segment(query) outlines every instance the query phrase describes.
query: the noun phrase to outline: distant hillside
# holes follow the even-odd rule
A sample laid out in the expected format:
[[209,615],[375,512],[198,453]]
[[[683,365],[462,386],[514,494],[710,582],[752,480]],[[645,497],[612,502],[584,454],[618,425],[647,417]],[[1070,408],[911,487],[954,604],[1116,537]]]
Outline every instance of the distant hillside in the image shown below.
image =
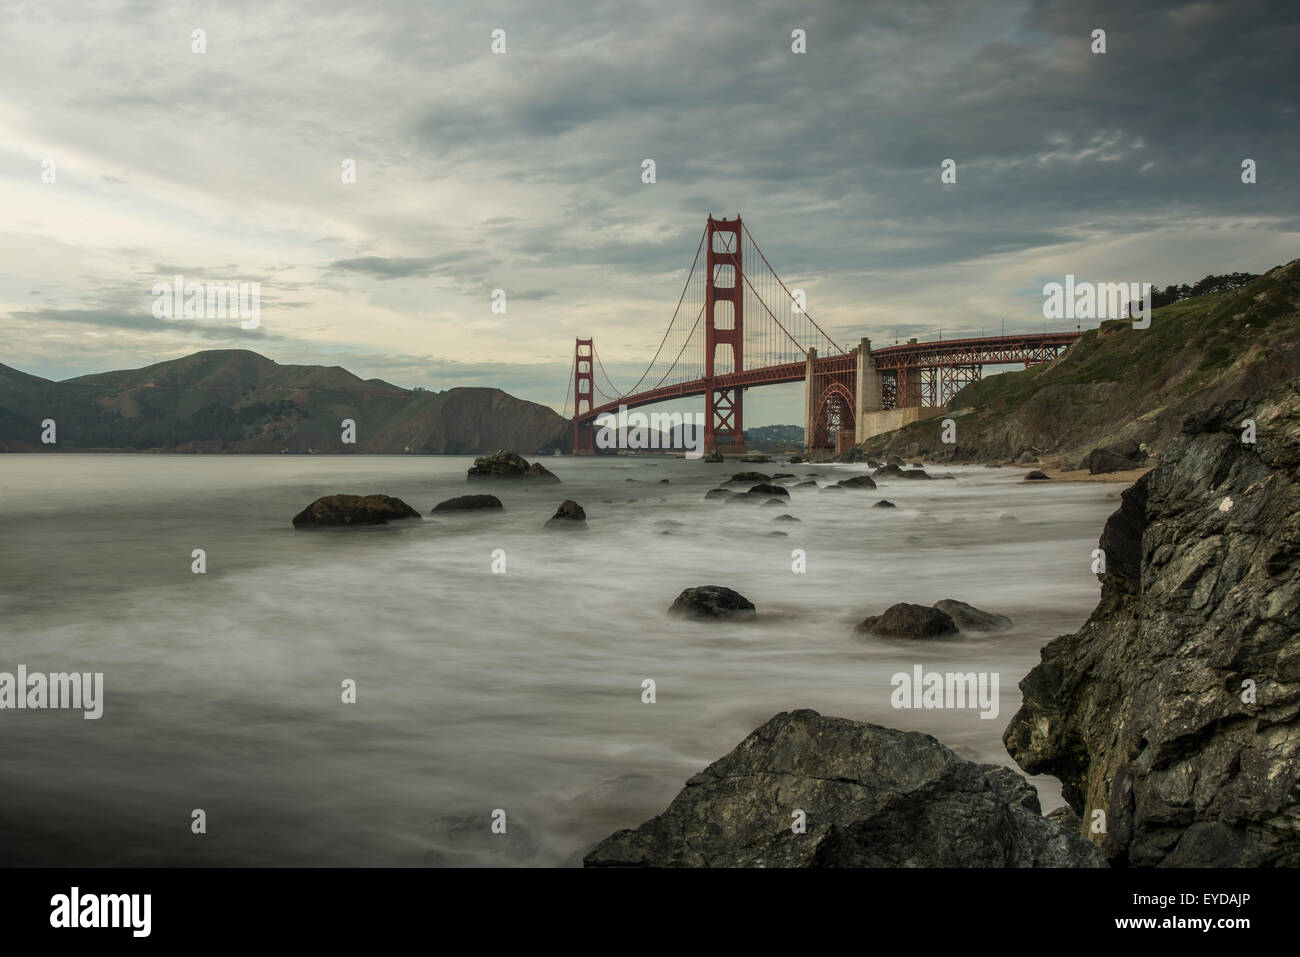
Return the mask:
[[[569,424],[553,410],[489,388],[457,388],[442,392],[402,389],[379,379],[363,380],[340,367],[282,365],[247,350],[210,350],[138,369],[96,373],[56,383],[0,365],[0,451],[49,450],[39,442],[43,418],[57,422],[57,449],[106,449],[270,452],[315,450],[319,452],[387,452],[474,453],[506,448],[526,454],[566,447]],[[341,421],[355,420],[357,444],[341,444]]]
[[804,430],[801,426],[789,425],[773,425],[747,429],[744,430],[744,439],[747,448],[757,450],[766,448],[803,450]]
[[870,439],[861,447],[875,456],[889,453],[957,461],[1014,460],[1022,456],[1061,456],[1075,465],[1094,447],[1132,438],[1158,453],[1178,431],[1187,414],[1228,399],[1254,397],[1300,374],[1300,259],[1274,269],[1239,289],[1186,298],[1153,311],[1149,329],[1131,329],[1131,319],[1107,321],[1090,331],[1053,362],[990,377],[964,388],[949,405],[958,436],[955,446],[941,443],[939,420],[931,419]]

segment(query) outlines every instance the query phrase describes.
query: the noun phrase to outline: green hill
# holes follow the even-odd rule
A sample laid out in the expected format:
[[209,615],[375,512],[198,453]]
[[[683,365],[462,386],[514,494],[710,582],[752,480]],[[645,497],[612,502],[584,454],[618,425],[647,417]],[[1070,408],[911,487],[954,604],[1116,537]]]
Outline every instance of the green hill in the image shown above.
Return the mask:
[[870,439],[860,446],[871,455],[897,454],[955,461],[1015,460],[1022,457],[1060,456],[1076,464],[1093,448],[1131,439],[1158,453],[1178,431],[1185,415],[1227,399],[1254,397],[1300,374],[1300,259],[1262,275],[1240,289],[1186,298],[1153,311],[1149,329],[1134,329],[1130,319],[1108,321],[1086,334],[1055,361],[986,378],[963,389],[949,405],[949,416],[956,421],[957,444],[942,444],[940,419],[929,419]]
[[[403,389],[378,379],[363,380],[340,367],[284,365],[247,350],[210,350],[141,368],[95,373],[56,383],[0,365],[0,451],[50,450],[40,443],[40,422],[48,417],[57,421],[57,449],[118,449],[192,451],[235,451],[402,452],[488,452],[504,447],[528,454],[566,446],[569,424],[553,410],[489,388],[459,388],[439,393]],[[341,444],[342,420],[355,420],[357,444]]]

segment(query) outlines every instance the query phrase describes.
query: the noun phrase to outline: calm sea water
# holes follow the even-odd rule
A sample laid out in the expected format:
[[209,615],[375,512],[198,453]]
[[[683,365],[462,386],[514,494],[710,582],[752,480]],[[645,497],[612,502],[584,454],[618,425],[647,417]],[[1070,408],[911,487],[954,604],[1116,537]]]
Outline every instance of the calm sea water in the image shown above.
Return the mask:
[[[1017,685],[1048,639],[1079,627],[1099,597],[1089,557],[1119,491],[1115,485],[1019,483],[1023,471],[951,467],[956,481],[882,483],[877,493],[795,491],[787,508],[705,502],[704,492],[740,467],[818,475],[822,484],[863,471],[853,466],[733,466],[655,458],[546,458],[563,485],[467,486],[462,457],[0,455],[0,670],[104,672],[105,705],[99,721],[72,711],[0,711],[0,862],[11,864],[554,865],[576,862],[593,841],[660,812],[685,781],[778,711],[801,708],[933,734],[966,758],[1012,765],[999,737],[1021,701]],[[853,636],[853,624],[899,600],[929,604],[949,596],[1014,617],[1011,631],[941,643],[901,645]],[[890,676],[919,664],[928,670],[999,673],[1000,714],[986,721],[976,711],[896,710],[890,705]],[[316,497],[336,492],[396,494],[427,517],[385,527],[298,533],[289,519]],[[732,586],[759,606],[754,624],[687,624],[664,614],[682,587],[712,583]],[[488,489],[504,500],[504,513],[429,517],[431,506],[453,495]],[[545,530],[543,524],[566,496],[588,510],[586,533]],[[1037,778],[1046,811],[1061,803],[1055,780]],[[191,834],[192,810],[206,812],[207,834]],[[507,834],[490,834],[494,810],[506,811]],[[791,572],[793,549],[806,550],[806,574]],[[195,548],[206,551],[207,574],[190,571]],[[357,684],[356,704],[340,701],[344,678]],[[657,682],[657,703],[641,702],[646,678]],[[505,551],[506,573],[491,571],[497,549]],[[884,496],[899,508],[871,509]],[[786,511],[800,523],[772,523]]]

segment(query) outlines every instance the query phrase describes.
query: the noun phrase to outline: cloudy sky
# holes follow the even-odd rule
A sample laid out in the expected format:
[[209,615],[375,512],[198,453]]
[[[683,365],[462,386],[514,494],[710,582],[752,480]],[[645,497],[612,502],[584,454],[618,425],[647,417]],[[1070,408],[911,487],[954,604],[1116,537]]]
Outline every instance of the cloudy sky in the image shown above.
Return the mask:
[[[636,381],[669,321],[707,215],[742,216],[780,275],[807,291],[809,312],[841,341],[943,335],[1042,328],[1042,285],[1070,274],[1098,281],[1191,282],[1210,272],[1265,270],[1300,255],[1300,21],[1293,0],[1278,2],[766,2],[530,2],[94,3],[0,3],[0,362],[50,378],[138,366],[208,348],[250,348],[284,363],[326,363],[407,386],[491,385],[558,408],[565,395],[574,337],[591,335],[615,383]],[[190,281],[262,283],[262,325],[154,318],[152,286],[179,273]],[[801,421],[798,386],[747,396],[746,424]],[[1258,183],[1241,183],[1242,159],[1256,160]],[[957,184],[940,183],[941,162],[956,160]],[[490,312],[494,288],[507,291],[506,315]],[[642,183],[642,159],[656,160],[656,183]],[[1090,52],[1096,28],[1106,30],[1106,54]],[[806,31],[806,53],[791,52],[793,30]],[[495,29],[505,30],[506,53],[490,50]],[[341,181],[346,159],[356,160],[356,183]],[[207,52],[192,51],[201,28]]]

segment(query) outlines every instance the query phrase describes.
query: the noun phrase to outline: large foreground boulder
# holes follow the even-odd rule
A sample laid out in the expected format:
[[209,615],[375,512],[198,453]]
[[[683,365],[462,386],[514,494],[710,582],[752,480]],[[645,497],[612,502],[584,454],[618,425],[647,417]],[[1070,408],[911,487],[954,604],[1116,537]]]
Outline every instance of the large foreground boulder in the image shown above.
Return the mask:
[[309,528],[339,526],[361,526],[383,524],[392,520],[420,517],[418,512],[399,498],[381,494],[362,496],[350,494],[336,494],[319,498],[292,518],[294,528]]
[[460,496],[440,502],[432,509],[432,513],[443,513],[447,512],[492,509],[503,509],[502,503],[495,495],[474,495]]
[[669,608],[669,614],[680,617],[715,619],[744,619],[756,617],[756,609],[753,603],[734,590],[724,586],[707,585],[684,589]]
[[753,732],[731,752],[691,778],[665,811],[637,828],[619,831],[602,841],[584,859],[585,866],[696,867],[1102,867],[1105,859],[1090,842],[1041,816],[1036,792],[1019,774],[999,765],[979,765],[960,758],[931,736],[802,711],[780,713]]
[[488,479],[529,479],[550,482],[560,482],[559,478],[539,463],[530,464],[520,456],[513,452],[501,450],[487,456],[477,457],[467,472],[467,480]]
[[945,612],[937,608],[907,603],[898,603],[888,608],[882,615],[867,617],[855,628],[857,634],[872,634],[883,637],[913,639],[930,639],[947,637],[957,634],[957,628],[952,618]]
[[[1158,465],[1123,493],[1121,506],[1108,520],[1099,541],[1106,559],[1100,602],[1081,630],[1048,643],[1038,664],[1020,684],[1024,702],[1003,735],[1007,748],[1024,770],[1059,777],[1064,796],[1089,833],[1104,811],[1105,832],[1092,836],[1112,862],[1134,866],[1300,866],[1300,505],[1300,380],[1265,400],[1229,402],[1188,418]],[[1256,422],[1257,443],[1242,442],[1243,420]]]

